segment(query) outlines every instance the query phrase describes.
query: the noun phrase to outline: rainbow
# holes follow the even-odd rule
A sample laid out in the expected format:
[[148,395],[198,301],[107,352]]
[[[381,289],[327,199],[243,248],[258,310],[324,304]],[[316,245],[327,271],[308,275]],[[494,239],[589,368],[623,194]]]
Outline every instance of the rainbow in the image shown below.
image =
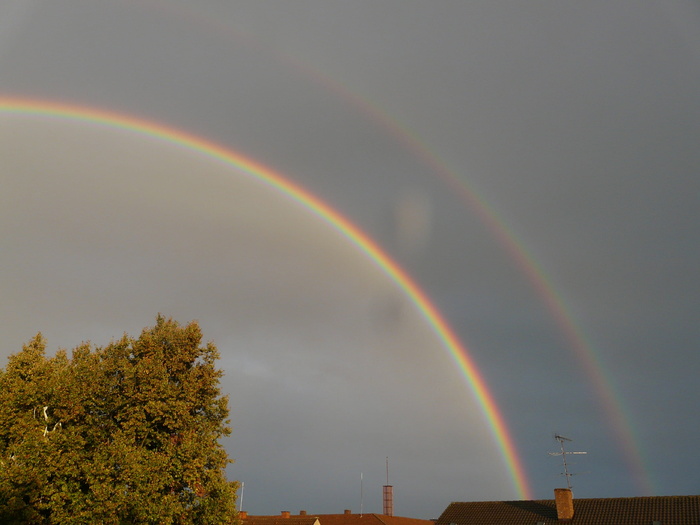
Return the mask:
[[328,224],[363,252],[390,278],[399,286],[414,304],[442,342],[463,375],[478,403],[501,453],[505,465],[511,477],[518,499],[531,499],[531,491],[524,468],[504,419],[483,378],[476,367],[467,349],[460,341],[428,297],[411,277],[381,249],[377,243],[345,217],[308,191],[267,167],[239,153],[208,140],[171,127],[131,115],[112,112],[107,110],[45,100],[0,96],[0,115],[13,115],[46,117],[62,119],[131,132],[190,150],[217,160],[257,180],[268,187],[285,195]]
[[585,374],[598,398],[607,422],[616,440],[638,490],[644,495],[658,494],[652,481],[653,477],[637,439],[629,412],[625,407],[622,395],[616,391],[611,374],[607,372],[603,360],[575,321],[571,310],[542,267],[498,214],[475,190],[441,162],[417,137],[411,134],[393,119],[376,108],[361,100],[354,100],[356,104],[375,121],[386,129],[449,187],[455,195],[474,213],[528,281],[545,306]]
[[[576,322],[570,308],[542,267],[500,216],[473,188],[450,169],[414,135],[410,133],[394,119],[366,101],[360,99],[335,84],[331,89],[342,94],[342,98],[349,100],[369,118],[383,128],[416,157],[450,188],[452,192],[471,212],[475,214],[522,274],[526,277],[533,289],[545,306],[585,374],[599,400],[603,413],[628,467],[636,485],[643,495],[654,495],[658,493],[652,481],[653,477],[638,441],[630,415],[624,404],[622,395],[615,389],[613,379],[602,359]],[[324,79],[323,84],[329,84],[330,80]]]
[[[471,186],[446,165],[414,134],[407,128],[374,104],[360,97],[318,70],[287,53],[266,47],[253,36],[239,29],[235,31],[218,20],[185,4],[154,2],[155,7],[162,9],[188,20],[193,20],[227,36],[233,35],[236,39],[263,51],[317,83],[360,112],[369,120],[384,130],[418,159],[449,187],[467,208],[476,215],[518,268],[526,277],[556,323],[568,346],[588,378],[598,398],[604,415],[639,490],[645,495],[652,495],[657,493],[652,482],[653,476],[644,458],[629,412],[625,407],[622,396],[615,390],[613,378],[606,368],[603,360],[575,321],[570,308],[542,267],[498,214]],[[460,367],[464,370],[470,365],[461,362],[455,357]]]
[[[470,184],[448,167],[425,144],[418,136],[374,104],[356,95],[341,85],[307,65],[286,54],[276,53],[282,61],[292,66],[359,111],[370,121],[383,130],[414,156],[450,189],[452,193],[479,219],[517,268],[526,278],[550,314],[589,381],[602,409],[604,415],[638,489],[644,495],[653,495],[658,493],[652,481],[653,477],[641,448],[628,410],[625,406],[622,395],[616,391],[611,373],[607,372],[602,358],[577,324],[569,307],[534,256],[530,253],[505,221]],[[215,21],[207,21],[215,26]],[[245,35],[249,44],[249,36]]]

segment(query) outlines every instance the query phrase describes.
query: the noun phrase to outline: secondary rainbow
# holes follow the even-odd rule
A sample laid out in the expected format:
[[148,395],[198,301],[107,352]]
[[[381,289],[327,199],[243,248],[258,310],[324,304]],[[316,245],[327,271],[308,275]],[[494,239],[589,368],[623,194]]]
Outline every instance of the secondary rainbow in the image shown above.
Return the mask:
[[624,405],[623,398],[615,389],[614,382],[601,357],[576,323],[569,307],[542,267],[526,248],[505,220],[465,181],[438,159],[417,137],[410,133],[395,120],[367,102],[355,100],[356,104],[400,141],[452,190],[457,197],[477,216],[520,271],[524,274],[552,317],[589,380],[594,394],[598,397],[608,424],[617,440],[620,451],[625,459],[637,488],[645,495],[657,494],[651,473],[639,444],[629,412]]
[[254,178],[273,189],[282,193],[327,223],[361,250],[387,275],[401,288],[433,329],[461,371],[478,403],[501,452],[504,463],[509,472],[518,498],[531,500],[531,492],[525,471],[503,417],[469,353],[428,297],[412,278],[392,259],[381,248],[377,243],[345,217],[310,192],[269,168],[241,154],[214,142],[165,125],[134,116],[101,109],[37,99],[0,96],[0,114],[57,118],[128,131],[186,148],[222,162]]
[[[589,380],[593,392],[598,398],[607,421],[617,441],[620,452],[625,459],[635,484],[644,496],[658,494],[653,482],[653,477],[637,438],[629,411],[625,407],[622,395],[616,391],[612,377],[599,354],[585,336],[583,331],[575,321],[570,308],[542,267],[502,217],[465,180],[450,169],[420,140],[394,119],[370,103],[342,90],[342,97],[349,100],[375,122],[384,128],[410,151],[452,190],[454,195],[463,202],[470,211],[475,214],[517,267],[526,277],[546,307]],[[341,92],[341,87],[333,85],[333,90]],[[325,84],[329,84],[330,80],[324,79]]]
[[585,372],[600,403],[608,423],[618,443],[619,448],[641,493],[647,495],[656,494],[652,474],[645,460],[629,411],[625,408],[623,398],[615,389],[612,376],[606,369],[602,358],[585,336],[583,331],[576,322],[570,308],[542,267],[500,215],[475,190],[464,178],[451,169],[434,154],[422,140],[404,125],[377,106],[293,55],[264,45],[261,40],[239,28],[235,29],[219,20],[187,4],[155,2],[151,5],[187,20],[195,20],[209,29],[235,39],[275,57],[280,62],[301,73],[362,113],[367,119],[386,131],[409,151],[436,176],[451,188],[456,196],[476,215],[528,280],[557,324],[569,347]]
[[515,265],[525,276],[546,307],[589,380],[593,392],[598,398],[608,424],[617,441],[620,452],[625,459],[635,484],[644,496],[658,494],[653,482],[653,477],[639,443],[629,411],[625,408],[623,398],[615,389],[614,382],[601,357],[576,323],[569,307],[542,267],[504,220],[486,200],[478,194],[466,180],[448,167],[414,133],[377,106],[349,91],[343,86],[290,56],[284,54],[283,61],[298,69],[341,99],[360,111],[371,122],[383,129],[442,181],[465,206],[476,215]]

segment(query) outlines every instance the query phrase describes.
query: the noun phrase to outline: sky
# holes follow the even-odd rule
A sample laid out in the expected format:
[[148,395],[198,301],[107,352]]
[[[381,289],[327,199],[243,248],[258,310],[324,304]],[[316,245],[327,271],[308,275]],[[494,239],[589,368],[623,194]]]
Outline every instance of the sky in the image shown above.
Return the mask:
[[[387,457],[396,515],[434,519],[453,501],[551,499],[555,487],[566,486],[554,433],[570,438],[566,449],[588,452],[569,458],[576,498],[697,494],[698,383],[700,327],[700,176],[700,6],[690,1],[549,2],[269,0],[264,2],[151,0],[9,0],[0,5],[0,356],[2,364],[39,330],[48,338],[49,354],[88,340],[99,346],[153,324],[158,312],[184,323],[195,319],[221,352],[222,391],[230,397],[232,435],[223,442],[234,462],[226,474],[244,483],[241,506],[251,514],[298,513],[380,512]],[[262,168],[247,170],[197,145],[210,145]],[[385,260],[348,234],[341,217],[373,242]],[[458,364],[459,349],[473,366],[471,377]],[[296,190],[280,189],[261,173],[270,173]],[[449,347],[441,322],[458,338],[458,347]],[[88,117],[98,111],[114,114],[111,124]],[[59,103],[75,108],[62,116],[48,114]],[[483,379],[491,409],[474,385]]]

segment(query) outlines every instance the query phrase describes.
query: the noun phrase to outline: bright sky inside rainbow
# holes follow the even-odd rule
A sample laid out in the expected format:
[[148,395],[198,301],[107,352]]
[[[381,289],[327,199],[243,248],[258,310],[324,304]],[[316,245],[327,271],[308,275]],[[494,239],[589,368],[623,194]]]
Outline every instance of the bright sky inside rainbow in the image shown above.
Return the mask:
[[30,99],[0,97],[0,113],[28,116],[68,119],[133,132],[183,147],[216,158],[237,169],[243,171],[296,201],[329,224],[370,257],[406,294],[439,336],[478,401],[503,457],[504,464],[510,473],[518,499],[531,499],[531,492],[526,473],[517,452],[515,443],[492,395],[466,349],[429,299],[413,279],[368,236],[347,219],[309,192],[263,165],[229,149],[199,137],[152,122],[128,115],[113,113],[105,110]]

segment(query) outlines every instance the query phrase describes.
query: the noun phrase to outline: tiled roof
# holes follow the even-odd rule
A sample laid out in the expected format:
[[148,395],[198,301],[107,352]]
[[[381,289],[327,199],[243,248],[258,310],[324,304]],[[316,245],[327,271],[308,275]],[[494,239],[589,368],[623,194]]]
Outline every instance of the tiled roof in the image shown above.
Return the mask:
[[434,525],[434,521],[418,519],[369,513],[361,514],[320,514],[316,515],[319,519],[320,525]]
[[[573,499],[574,513],[573,519],[566,522],[572,525],[655,525],[655,521],[663,525],[700,525],[700,496],[662,496],[655,497]],[[437,521],[435,525],[530,525],[559,523],[554,500],[538,500],[532,501],[460,502],[451,503]]]
[[244,519],[242,521],[244,525],[321,525],[317,523],[318,518],[314,516],[296,516],[284,517],[280,515],[273,516],[248,516]]
[[318,525],[434,525],[434,521],[369,513],[357,514],[346,513],[344,514],[319,514],[291,515],[287,518],[280,515],[268,516],[252,516],[248,515],[243,521],[243,525],[313,525],[316,519],[320,520]]

